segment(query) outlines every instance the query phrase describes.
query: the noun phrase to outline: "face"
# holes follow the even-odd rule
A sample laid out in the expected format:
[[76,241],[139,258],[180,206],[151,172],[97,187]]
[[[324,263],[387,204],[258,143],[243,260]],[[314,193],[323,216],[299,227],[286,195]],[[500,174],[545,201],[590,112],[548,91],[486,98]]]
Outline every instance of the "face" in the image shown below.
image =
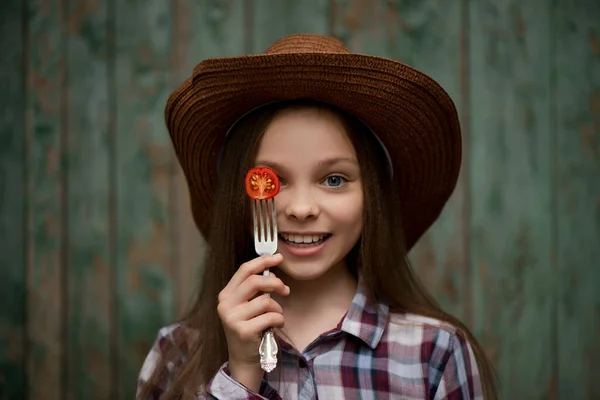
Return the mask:
[[281,179],[281,189],[275,200],[279,233],[278,252],[282,253],[284,260],[279,269],[292,279],[301,280],[316,279],[325,274],[345,267],[345,257],[356,243],[361,233],[363,224],[363,195],[360,171],[355,150],[339,119],[329,112],[315,109],[285,110],[276,116],[265,132],[258,150],[256,166],[270,166]]

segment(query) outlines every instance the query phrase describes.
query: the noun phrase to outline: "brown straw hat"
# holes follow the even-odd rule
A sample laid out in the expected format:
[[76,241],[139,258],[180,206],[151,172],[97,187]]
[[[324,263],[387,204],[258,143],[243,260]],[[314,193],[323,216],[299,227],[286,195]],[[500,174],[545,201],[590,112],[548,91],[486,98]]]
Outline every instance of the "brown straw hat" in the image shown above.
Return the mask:
[[192,75],[173,92],[168,100],[165,112],[166,122],[177,155],[188,182],[194,219],[204,237],[208,235],[210,210],[217,177],[218,158],[227,132],[242,115],[264,104],[293,99],[313,99],[327,103],[349,112],[369,126],[387,149],[393,166],[393,178],[399,189],[401,201],[397,209],[402,213],[407,249],[411,247],[438,217],[457,182],[461,161],[461,136],[458,116],[452,100],[440,85],[428,76],[398,61],[362,54],[353,54],[337,39],[321,35],[302,34],[284,37],[273,44],[262,54],[204,60],[197,65]]

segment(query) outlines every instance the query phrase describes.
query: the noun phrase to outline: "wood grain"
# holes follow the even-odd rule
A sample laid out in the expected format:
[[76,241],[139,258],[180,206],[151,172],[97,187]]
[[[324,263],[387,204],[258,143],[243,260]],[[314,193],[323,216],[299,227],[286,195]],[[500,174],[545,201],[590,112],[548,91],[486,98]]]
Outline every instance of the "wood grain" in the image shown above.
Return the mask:
[[65,95],[64,88],[66,77],[66,32],[64,24],[64,2],[59,0],[29,3],[28,13],[27,49],[28,53],[27,78],[26,154],[27,158],[27,242],[28,294],[27,299],[28,365],[29,399],[64,398],[64,347],[65,287],[64,253],[65,216],[64,201],[65,195],[65,184],[63,163],[66,119]]
[[109,198],[111,191],[109,176],[111,158],[109,136],[108,59],[107,2],[80,2],[70,2],[66,15],[68,34],[67,44],[68,54],[68,81],[66,86],[68,101],[67,157],[66,161],[68,185],[66,200],[68,207],[68,247],[66,268],[68,276],[67,337],[66,347],[68,384],[66,399],[111,399],[111,358],[110,345],[111,323],[111,308],[115,289],[111,281],[110,248],[109,225],[110,223]]
[[[448,2],[441,0],[431,0],[415,2],[395,1],[337,0],[332,3],[333,33],[345,42],[352,51],[395,59],[410,65],[429,75],[440,83],[449,93],[459,110],[464,101],[461,90],[462,40],[464,22],[462,2]],[[467,305],[470,299],[468,288],[468,267],[466,251],[464,217],[465,186],[464,177],[466,172],[463,168],[459,183],[439,219],[411,251],[410,258],[417,272],[431,293],[445,310],[462,319],[467,319]],[[467,130],[463,123],[463,130],[466,140]]]
[[171,144],[165,130],[163,111],[171,86],[171,56],[173,23],[170,2],[158,0],[136,0],[123,3],[119,2],[114,14],[116,41],[115,54],[116,166],[116,265],[118,276],[117,298],[118,302],[117,330],[118,336],[118,398],[129,399],[134,397],[137,378],[142,363],[149,351],[159,328],[174,320],[174,294],[178,271],[172,263],[173,258],[169,235],[172,230],[169,212],[172,156]]
[[554,129],[556,145],[555,152],[555,187],[557,230],[555,253],[557,267],[556,276],[558,289],[558,325],[556,349],[558,353],[558,377],[559,398],[588,399],[600,399],[600,371],[597,367],[600,363],[600,145],[600,3],[593,0],[566,1],[558,0],[554,12],[555,67],[554,74],[555,80]]
[[[236,0],[223,1],[213,0],[200,2],[193,0],[178,0],[173,2],[174,26],[173,49],[171,62],[173,77],[170,89],[173,90],[192,74],[193,68],[201,61],[207,58],[231,56],[243,54],[246,37],[245,3]],[[175,256],[174,264],[178,270],[177,290],[175,296],[177,315],[181,315],[192,303],[200,285],[200,274],[202,270],[206,245],[194,223],[191,212],[188,187],[179,164],[173,155],[172,177],[172,188],[171,217],[174,222],[171,238]]]
[[0,284],[0,303],[2,307],[0,314],[0,399],[5,400],[27,399],[26,346],[26,310],[25,305],[26,291],[25,226],[25,124],[25,76],[24,59],[26,49],[24,7],[18,2],[4,2],[0,8],[0,48],[2,52],[0,59],[0,86],[3,92],[0,98]]
[[545,1],[514,2],[470,1],[469,65],[470,75],[470,189],[471,206],[470,241],[473,278],[473,299],[476,334],[483,339],[487,351],[499,371],[503,393],[507,398],[539,399],[552,397],[554,361],[552,356],[553,304],[554,275],[551,260],[551,231],[552,227],[551,188],[552,177],[550,107],[550,48],[549,43],[550,15]]
[[263,53],[272,42],[286,35],[297,33],[317,33],[324,34],[328,33],[329,27],[329,0],[312,0],[309,2],[302,2],[291,0],[283,0],[279,1],[267,0],[254,0],[251,12],[252,24],[252,35],[251,46],[249,50],[252,53]]

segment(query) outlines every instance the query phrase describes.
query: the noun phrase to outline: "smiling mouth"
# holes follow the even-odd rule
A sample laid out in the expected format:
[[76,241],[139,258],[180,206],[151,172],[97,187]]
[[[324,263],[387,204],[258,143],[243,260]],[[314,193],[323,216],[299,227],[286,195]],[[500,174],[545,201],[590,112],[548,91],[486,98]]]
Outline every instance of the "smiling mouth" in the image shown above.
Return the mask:
[[299,235],[279,234],[280,239],[281,239],[287,244],[291,246],[298,247],[311,247],[320,245],[332,236],[331,234],[319,235],[307,236],[303,235]]

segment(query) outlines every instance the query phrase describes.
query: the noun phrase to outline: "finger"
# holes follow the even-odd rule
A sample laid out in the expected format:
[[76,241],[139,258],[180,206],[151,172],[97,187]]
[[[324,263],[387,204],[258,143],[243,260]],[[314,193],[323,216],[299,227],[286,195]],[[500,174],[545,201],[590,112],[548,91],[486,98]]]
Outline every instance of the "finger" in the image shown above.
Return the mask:
[[274,292],[286,297],[289,293],[289,288],[283,283],[281,279],[271,276],[265,277],[261,275],[254,275],[247,278],[226,300],[230,301],[234,304],[251,301],[251,300],[256,294],[269,293]]
[[233,313],[232,317],[236,320],[247,321],[261,314],[272,312],[283,314],[283,309],[279,303],[278,303],[268,295],[261,295],[249,302],[238,306]]
[[262,314],[246,322],[246,329],[251,332],[262,335],[262,332],[270,328],[275,327],[280,328],[284,326],[284,317],[281,313],[270,312],[268,313]]
[[264,255],[253,259],[241,265],[229,282],[233,288],[238,286],[250,276],[253,275],[258,274],[271,267],[278,265],[283,259],[282,255],[278,253],[274,255]]
[[250,276],[263,272],[266,269],[279,265],[283,259],[282,255],[278,253],[274,255],[265,255],[258,257],[243,264],[240,267],[236,272],[222,291],[219,297],[220,299],[229,296],[243,282]]
[[283,309],[279,303],[266,294],[263,294],[250,301],[234,304],[230,298],[218,304],[217,309],[218,315],[225,326],[237,326],[261,314],[272,312],[283,314]]
[[[248,301],[251,301],[258,297],[259,297],[265,294],[266,293],[258,292],[257,293],[250,297]],[[263,276],[269,276],[276,277],[276,275],[275,274],[271,272],[269,275],[265,275],[263,272]],[[264,270],[267,271],[269,270]]]

